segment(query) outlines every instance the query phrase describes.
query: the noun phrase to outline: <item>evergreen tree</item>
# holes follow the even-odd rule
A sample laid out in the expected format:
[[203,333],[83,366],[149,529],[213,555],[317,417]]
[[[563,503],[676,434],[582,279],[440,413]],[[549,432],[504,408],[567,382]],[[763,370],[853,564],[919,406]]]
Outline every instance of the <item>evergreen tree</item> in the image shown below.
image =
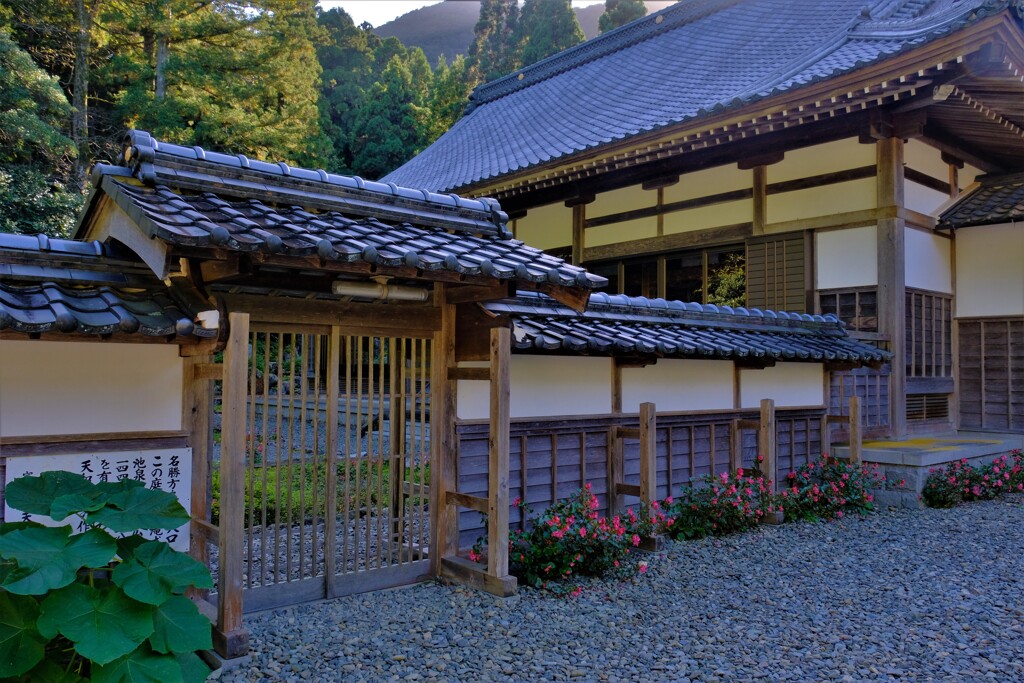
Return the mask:
[[76,152],[73,142],[60,131],[70,114],[70,106],[58,83],[35,64],[29,55],[15,44],[6,32],[0,31],[0,232],[45,233],[55,236],[69,236],[82,201],[82,194],[66,186],[72,160]]
[[585,37],[568,0],[525,0],[519,25],[522,48],[521,59],[521,66],[527,66],[583,42]]
[[479,18],[474,28],[474,40],[468,49],[467,66],[474,82],[487,82],[508,74],[519,68],[520,39],[519,24],[519,9],[517,0],[482,0]]
[[428,124],[424,131],[424,144],[428,146],[458,121],[466,107],[472,87],[465,58],[459,54],[449,67],[442,54],[434,71],[432,84],[428,95],[427,106],[429,113]]
[[647,8],[642,0],[605,0],[605,10],[599,19],[599,28],[601,33],[605,33],[647,15]]
[[356,114],[353,144],[353,170],[359,175],[370,178],[378,178],[404,163],[423,147],[422,128],[422,108],[416,101],[416,90],[409,67],[396,55],[391,58],[379,81],[369,88],[363,107]]

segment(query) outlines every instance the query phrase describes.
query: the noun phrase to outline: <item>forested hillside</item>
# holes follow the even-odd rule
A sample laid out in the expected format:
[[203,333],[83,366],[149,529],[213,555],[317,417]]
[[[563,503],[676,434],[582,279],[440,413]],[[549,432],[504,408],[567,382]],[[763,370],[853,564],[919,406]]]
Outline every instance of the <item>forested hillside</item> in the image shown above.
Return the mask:
[[[422,48],[359,26],[341,9],[323,11],[311,0],[0,0],[0,231],[70,233],[87,187],[88,168],[97,160],[116,161],[125,129],[141,127],[160,139],[375,178],[399,166],[446,131],[460,118],[473,88],[580,42],[585,36],[567,0],[481,0],[457,58],[430,62]],[[645,13],[641,0],[605,0],[600,28],[608,30]]]

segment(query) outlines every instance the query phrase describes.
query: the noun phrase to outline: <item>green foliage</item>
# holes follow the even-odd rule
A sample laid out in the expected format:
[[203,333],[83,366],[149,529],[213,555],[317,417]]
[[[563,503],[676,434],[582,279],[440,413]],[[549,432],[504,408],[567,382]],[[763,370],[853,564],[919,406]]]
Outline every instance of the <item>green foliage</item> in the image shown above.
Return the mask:
[[971,466],[965,458],[942,467],[930,469],[921,494],[922,501],[930,507],[941,508],[953,507],[963,502],[993,499],[1004,493],[1017,493],[1024,492],[1024,455],[1017,449],[1011,454],[1012,458],[1005,456],[1001,456],[990,463],[977,467]]
[[465,58],[460,55],[449,66],[445,61],[444,56],[441,57],[434,72],[426,103],[427,113],[427,120],[423,135],[423,144],[428,146],[458,121],[466,107],[472,86]]
[[713,268],[709,268],[707,299],[706,303],[722,306],[741,307],[745,305],[746,297],[746,282],[745,259],[742,253],[734,253],[728,255],[725,261]]
[[481,0],[479,18],[474,28],[474,39],[468,50],[467,66],[473,82],[487,82],[505,75],[520,67],[521,37],[519,29],[519,9],[517,0]]
[[731,534],[755,527],[769,514],[775,511],[776,505],[770,490],[769,483],[759,472],[740,469],[733,472],[723,472],[718,475],[709,475],[682,488],[677,497],[669,497],[660,504],[665,514],[661,532],[675,539],[693,539]]
[[520,66],[524,67],[583,42],[585,37],[570,4],[570,0],[525,0],[519,24],[518,42],[521,46]]
[[[18,681],[203,681],[209,672],[194,656],[195,650],[212,648],[210,623],[182,593],[190,587],[213,588],[209,572],[204,566],[160,541],[146,540],[137,533],[140,529],[175,529],[190,518],[171,493],[144,488],[140,482],[128,481],[94,484],[77,474],[49,471],[37,477],[22,477],[8,484],[5,495],[10,506],[32,514],[74,519],[85,530],[75,534],[71,525],[48,527],[31,521],[0,524],[0,678]],[[117,539],[110,532],[136,532]]]
[[599,19],[599,29],[601,33],[605,33],[647,15],[647,8],[642,0],[605,0],[605,10]]
[[873,510],[873,496],[869,490],[885,488],[887,482],[876,464],[857,464],[823,455],[820,460],[810,462],[786,476],[786,486],[780,493],[780,501],[788,520],[813,520],[840,518],[850,511],[865,513]]
[[18,47],[6,32],[0,32],[0,232],[33,233],[40,232],[59,237],[68,236],[82,201],[81,194],[67,187],[70,164],[75,155],[74,144],[61,132],[61,126],[70,114],[71,108],[57,81],[34,63],[28,53]]

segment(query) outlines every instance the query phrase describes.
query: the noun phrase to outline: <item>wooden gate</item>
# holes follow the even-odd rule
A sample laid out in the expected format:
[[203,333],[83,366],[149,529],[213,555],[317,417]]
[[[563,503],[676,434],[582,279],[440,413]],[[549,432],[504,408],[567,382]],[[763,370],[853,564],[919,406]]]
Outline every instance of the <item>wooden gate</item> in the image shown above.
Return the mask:
[[[225,383],[223,394],[223,455],[219,464],[221,554],[219,587],[233,582],[225,572],[235,571],[242,588],[242,609],[246,612],[409,583],[428,572],[430,415],[430,358],[432,342],[430,338],[342,335],[340,327],[252,324],[246,333],[233,315],[232,340],[225,357],[226,381],[233,361],[240,370],[243,362],[227,356],[244,354],[246,382]],[[243,501],[232,503],[229,491],[240,492]],[[228,519],[229,504],[242,513]]]

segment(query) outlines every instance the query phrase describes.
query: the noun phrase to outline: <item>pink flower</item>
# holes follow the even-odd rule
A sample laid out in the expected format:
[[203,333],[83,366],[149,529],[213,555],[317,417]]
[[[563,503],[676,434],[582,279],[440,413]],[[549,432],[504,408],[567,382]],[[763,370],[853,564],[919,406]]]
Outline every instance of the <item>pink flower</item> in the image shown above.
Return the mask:
[[641,541],[640,536],[636,534],[632,534],[632,542],[633,546],[639,546]]
[[479,554],[474,550],[470,550],[469,555],[469,559],[474,562],[478,562],[481,558],[481,554]]
[[640,562],[638,565],[638,572],[641,574],[645,573],[648,569],[648,564],[645,562]]
[[581,527],[579,531],[581,537],[586,537],[587,533],[587,531],[585,527]]

